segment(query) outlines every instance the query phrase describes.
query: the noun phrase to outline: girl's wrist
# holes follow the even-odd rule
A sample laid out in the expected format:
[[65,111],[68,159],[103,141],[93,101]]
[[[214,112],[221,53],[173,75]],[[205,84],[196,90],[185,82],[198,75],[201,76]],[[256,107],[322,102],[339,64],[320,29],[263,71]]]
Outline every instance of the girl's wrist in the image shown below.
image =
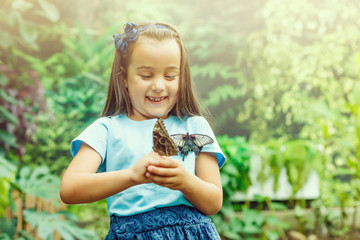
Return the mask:
[[137,175],[135,171],[131,168],[125,170],[129,176],[129,184],[132,186],[138,185],[144,183],[143,179],[144,177],[142,178]]
[[192,191],[193,191],[192,188],[192,184],[197,180],[193,179],[197,177],[196,176],[190,172],[186,170],[186,173],[183,180],[183,185],[182,183],[181,189],[179,189],[183,194],[187,194]]

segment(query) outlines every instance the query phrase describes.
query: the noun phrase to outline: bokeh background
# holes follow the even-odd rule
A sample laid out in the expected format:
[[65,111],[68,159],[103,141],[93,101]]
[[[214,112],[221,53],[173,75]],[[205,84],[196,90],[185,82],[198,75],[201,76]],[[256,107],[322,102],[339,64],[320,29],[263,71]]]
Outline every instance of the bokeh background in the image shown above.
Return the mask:
[[[217,1],[195,0],[109,1],[61,0],[1,0],[0,6],[0,239],[102,239],[106,235],[109,224],[105,201],[89,204],[65,206],[60,203],[58,193],[61,176],[72,158],[70,154],[70,141],[101,114],[104,105],[111,66],[114,55],[113,33],[121,33],[124,23],[153,20],[167,22],[177,26],[184,38],[189,52],[192,75],[201,98],[213,115],[209,120],[227,157],[227,163],[221,170],[224,193],[224,204],[220,213],[212,217],[223,239],[357,239],[359,231],[360,161],[360,2],[356,0],[304,0],[300,1],[278,0],[227,0]],[[257,186],[258,191],[248,191]],[[40,207],[50,203],[50,208]]]

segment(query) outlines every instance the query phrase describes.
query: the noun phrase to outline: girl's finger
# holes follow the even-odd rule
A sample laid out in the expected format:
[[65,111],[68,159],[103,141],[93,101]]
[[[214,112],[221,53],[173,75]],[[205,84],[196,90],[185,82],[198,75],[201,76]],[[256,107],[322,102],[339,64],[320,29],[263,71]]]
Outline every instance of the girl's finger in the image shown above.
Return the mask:
[[174,179],[171,177],[166,177],[153,174],[149,172],[148,173],[147,171],[146,176],[149,180],[150,182],[163,186],[168,185],[173,183]]
[[147,169],[148,172],[152,174],[164,177],[168,177],[173,176],[175,175],[174,170],[170,168],[166,168],[154,166],[149,166]]
[[167,168],[174,168],[179,166],[179,162],[169,157],[162,157],[162,158],[154,163],[155,167],[156,166]]

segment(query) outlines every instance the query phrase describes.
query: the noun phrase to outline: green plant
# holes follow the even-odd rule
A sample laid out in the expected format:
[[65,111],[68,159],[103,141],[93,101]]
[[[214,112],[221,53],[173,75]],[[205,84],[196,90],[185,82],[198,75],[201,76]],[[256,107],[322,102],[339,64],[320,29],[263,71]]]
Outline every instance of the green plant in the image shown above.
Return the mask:
[[11,183],[13,183],[15,179],[17,167],[9,161],[2,156],[0,154],[0,218],[4,216],[5,209],[10,203],[10,189]]
[[78,220],[74,215],[67,212],[59,212],[52,214],[45,212],[38,212],[33,209],[24,210],[24,215],[27,222],[31,223],[34,228],[36,228],[39,235],[42,239],[51,240],[55,231],[58,231],[62,238],[66,240],[81,239],[94,239],[98,237],[94,231],[90,231],[79,227],[75,224]]
[[224,196],[223,207],[218,215],[213,216],[213,219],[218,229],[219,233],[229,238],[235,239],[238,235],[239,231],[238,232],[239,219],[235,217],[235,211],[240,210],[240,206],[235,206],[232,201],[233,198],[236,192],[240,191],[244,191],[250,186],[251,182],[249,176],[249,166],[250,152],[245,139],[241,137],[233,138],[226,136],[217,137],[217,140],[227,158],[226,163],[221,170],[221,178]]
[[238,227],[239,227],[239,233],[240,239],[263,239],[276,240],[280,238],[283,239],[287,239],[284,232],[284,229],[289,228],[289,225],[281,221],[274,215],[265,215],[261,210],[251,209],[245,206],[244,206],[242,210],[241,223]]
[[[26,167],[19,169],[9,161],[3,158],[0,158],[1,166],[0,184],[7,182],[5,193],[1,193],[1,197],[8,197],[7,201],[2,201],[0,212],[3,213],[5,208],[10,206],[13,212],[16,210],[10,191],[15,189],[19,191],[24,195],[25,194],[49,200],[58,206],[59,202],[59,195],[60,181],[59,177],[51,174],[48,167],[42,166],[34,168]],[[26,222],[31,223],[34,228],[37,227],[39,236],[45,239],[51,239],[56,229],[63,239],[83,239],[96,238],[97,236],[94,231],[83,229],[76,224],[78,220],[74,215],[67,212],[60,211],[53,213],[43,212],[39,212],[35,209],[28,208],[23,210]],[[16,233],[22,236],[27,234],[19,232],[16,232],[16,219],[14,218],[7,221],[1,214],[0,216],[1,226],[0,231],[4,237],[9,236],[11,239]],[[17,178],[14,177],[17,170],[19,170],[19,174]],[[24,239],[30,239],[25,237],[24,237]]]
[[[21,51],[17,50],[16,55],[25,62],[41,76],[41,80],[45,88],[47,111],[33,119],[38,128],[36,134],[36,142],[32,143],[26,145],[26,153],[23,158],[24,164],[45,164],[50,166],[52,172],[56,172],[59,174],[66,168],[71,158],[69,148],[71,140],[100,115],[105,100],[107,77],[110,66],[110,62],[113,51],[112,46],[108,44],[107,35],[96,36],[94,41],[94,33],[84,27],[79,25],[76,32],[73,34],[70,28],[63,27],[64,31],[70,33],[61,39],[65,49],[61,52],[55,53],[45,60],[25,53]],[[111,27],[107,31],[112,31]]]
[[272,211],[272,215],[266,216],[262,213],[262,209],[251,209],[249,206],[249,201],[246,201],[246,205],[242,206],[241,204],[237,203],[233,196],[240,192],[246,192],[248,188],[252,184],[249,176],[250,170],[250,163],[252,151],[244,137],[234,137],[222,136],[217,139],[223,151],[227,158],[227,162],[221,170],[221,177],[224,195],[224,199],[223,206],[220,212],[212,218],[220,234],[227,239],[254,239],[259,238],[276,239],[280,236],[284,235],[283,229],[288,226],[285,225],[274,216],[274,211],[280,209],[280,205],[272,204],[268,198],[264,198],[257,196],[256,200],[260,205],[264,202]]
[[36,0],[23,1],[19,0],[11,1],[13,0],[5,0],[0,3],[1,6],[0,11],[0,20],[1,24],[0,27],[2,31],[2,39],[0,46],[3,50],[0,54],[1,59],[6,59],[5,63],[9,63],[15,59],[13,55],[7,53],[12,50],[15,46],[22,49],[26,49],[28,51],[39,50],[39,41],[44,41],[43,37],[47,35],[53,24],[57,22],[60,18],[59,10],[51,1],[45,0],[38,1]]
[[253,146],[253,152],[261,156],[262,171],[259,172],[257,178],[261,185],[271,177],[275,178],[273,191],[277,191],[279,187],[278,178],[283,167],[286,171],[288,180],[292,187],[292,197],[300,190],[307,180],[311,171],[316,171],[320,173],[322,168],[321,161],[322,154],[321,153],[322,145],[316,144],[309,140],[302,140],[302,139],[283,141],[274,139],[262,145],[257,145]]
[[[359,151],[360,133],[359,129],[360,90],[359,77],[353,74],[346,77],[346,84],[337,88],[340,97],[336,103],[329,102],[315,105],[312,109],[314,116],[314,120],[322,134],[320,139],[324,147],[320,161],[323,171],[319,172],[321,182],[321,195],[319,199],[312,204],[313,214],[310,218],[303,219],[304,228],[315,233],[320,237],[329,235],[341,237],[347,235],[356,236],[357,226],[357,209],[359,205],[359,178],[360,180],[359,170],[360,156]],[[353,59],[352,64],[360,65],[358,57]],[[349,209],[353,209],[352,216],[348,214]],[[301,219],[302,211],[297,211]],[[353,69],[359,72],[359,67]],[[314,222],[313,226],[308,222]]]
[[68,211],[76,215],[80,220],[76,223],[81,227],[91,230],[95,231],[99,236],[104,238],[107,234],[109,230],[110,226],[110,220],[107,209],[107,203],[106,199],[100,201],[92,203],[86,204],[68,205]]

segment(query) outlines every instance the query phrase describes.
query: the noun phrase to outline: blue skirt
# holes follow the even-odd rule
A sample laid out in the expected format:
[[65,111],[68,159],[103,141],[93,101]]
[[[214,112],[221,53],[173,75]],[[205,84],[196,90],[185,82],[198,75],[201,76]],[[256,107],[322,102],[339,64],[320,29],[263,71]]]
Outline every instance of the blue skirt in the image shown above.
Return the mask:
[[151,211],[130,216],[121,217],[113,215],[111,216],[110,229],[108,234],[104,240],[125,239],[152,240],[171,239],[207,240],[220,239],[215,227],[210,218],[202,214],[194,208],[183,205],[178,206],[160,208]]

